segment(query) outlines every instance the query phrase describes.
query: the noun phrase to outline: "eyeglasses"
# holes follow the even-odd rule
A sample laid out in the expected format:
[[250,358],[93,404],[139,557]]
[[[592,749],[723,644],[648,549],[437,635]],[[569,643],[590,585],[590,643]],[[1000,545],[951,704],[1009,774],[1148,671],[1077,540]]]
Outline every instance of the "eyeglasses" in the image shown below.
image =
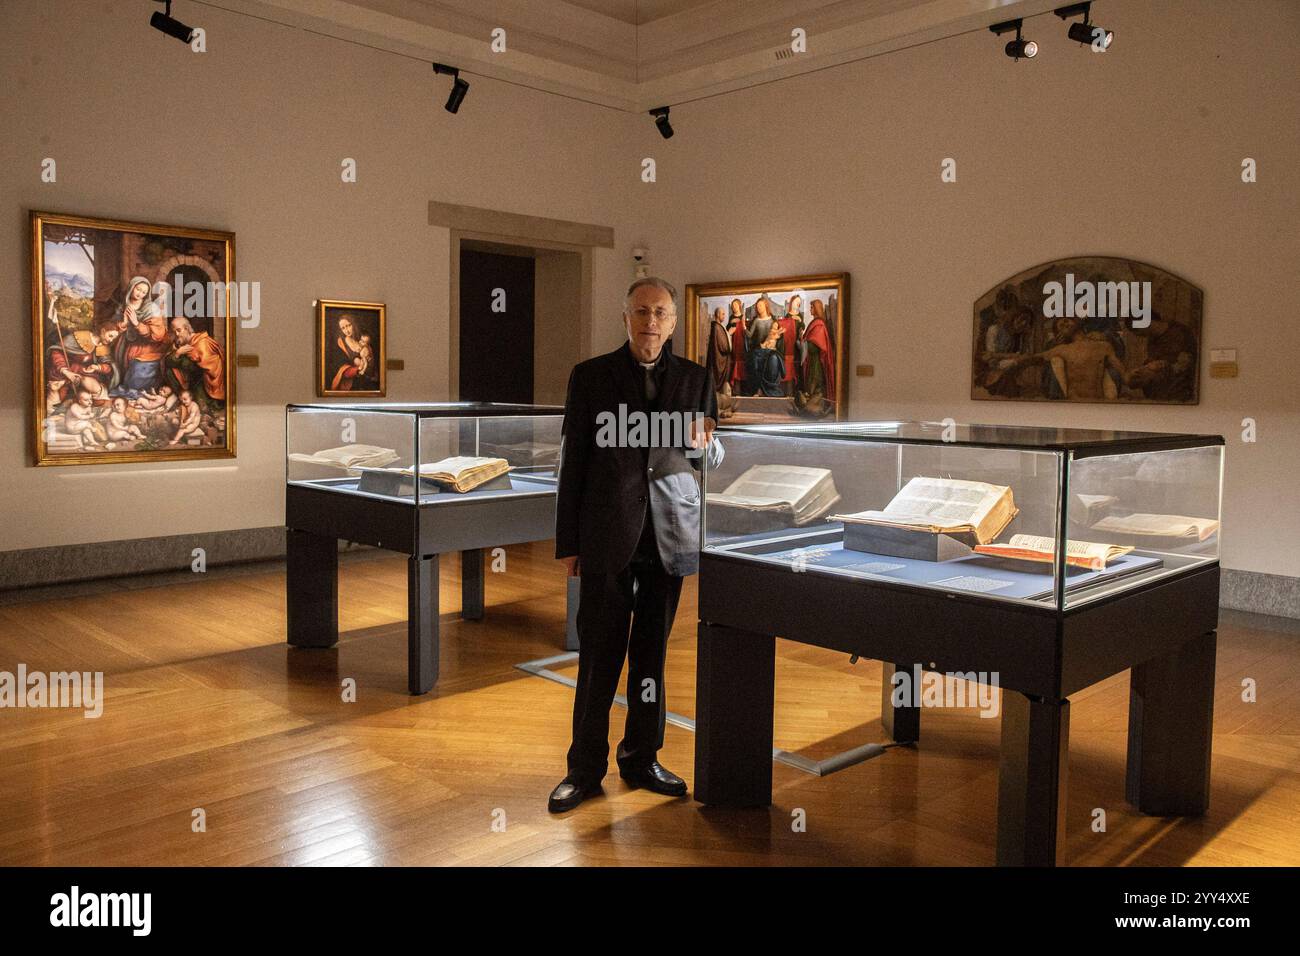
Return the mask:
[[632,310],[631,314],[640,321],[648,321],[652,316],[659,321],[663,321],[668,318],[677,316],[675,311],[666,310],[662,308],[650,309],[646,307],[639,307]]

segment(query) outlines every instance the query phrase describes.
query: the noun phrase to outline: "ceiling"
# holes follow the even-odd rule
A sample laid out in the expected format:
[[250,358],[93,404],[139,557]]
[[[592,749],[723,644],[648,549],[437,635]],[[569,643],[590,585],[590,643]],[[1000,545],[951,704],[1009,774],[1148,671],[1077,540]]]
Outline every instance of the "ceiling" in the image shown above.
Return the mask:
[[680,12],[690,8],[709,6],[715,0],[567,0],[571,5],[581,7],[595,13],[623,21],[628,24],[643,25]]
[[[1001,20],[1044,13],[1066,0],[223,0],[223,6],[416,57],[451,63],[470,75],[491,76],[633,112],[686,101],[982,28]],[[795,54],[790,51],[791,31],[797,27],[807,32],[807,52]],[[495,28],[506,30],[506,52],[492,52],[489,43]]]

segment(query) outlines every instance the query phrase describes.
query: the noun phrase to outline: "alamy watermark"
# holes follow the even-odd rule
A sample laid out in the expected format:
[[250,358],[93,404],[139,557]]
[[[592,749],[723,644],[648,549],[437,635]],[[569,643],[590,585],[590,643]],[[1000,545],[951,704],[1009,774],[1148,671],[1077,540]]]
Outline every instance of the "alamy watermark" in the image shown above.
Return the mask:
[[152,894],[147,892],[96,893],[82,892],[79,886],[73,885],[68,893],[57,893],[51,896],[50,926],[65,928],[88,927],[128,927],[136,937],[151,935]]
[[[626,404],[619,404],[617,413],[607,410],[599,412],[596,417],[597,431],[595,442],[601,448],[623,447],[634,448],[684,448],[686,457],[697,458],[705,453],[702,438],[705,433],[705,415],[700,412],[686,412],[629,410]],[[701,436],[700,447],[691,447],[691,435]]]
[[896,707],[978,707],[981,717],[997,717],[1000,711],[1000,699],[995,693],[999,685],[999,672],[925,672],[920,665],[914,665],[911,671],[899,669],[892,676],[891,704]]
[[0,671],[0,708],[82,708],[85,718],[92,719],[100,717],[103,711],[103,672],[55,672],[29,671],[25,664],[19,663],[16,672]]
[[228,314],[239,319],[242,328],[257,328],[260,324],[260,282],[186,281],[179,273],[173,277],[173,282],[159,281],[152,288],[154,300],[163,302],[169,319],[180,316],[188,318],[217,317],[224,318]]
[[1044,284],[1043,315],[1048,318],[1111,318],[1132,319],[1131,326],[1136,329],[1146,328],[1151,325],[1152,307],[1152,293],[1151,282],[1077,281],[1072,273],[1066,273],[1065,282],[1050,281]]

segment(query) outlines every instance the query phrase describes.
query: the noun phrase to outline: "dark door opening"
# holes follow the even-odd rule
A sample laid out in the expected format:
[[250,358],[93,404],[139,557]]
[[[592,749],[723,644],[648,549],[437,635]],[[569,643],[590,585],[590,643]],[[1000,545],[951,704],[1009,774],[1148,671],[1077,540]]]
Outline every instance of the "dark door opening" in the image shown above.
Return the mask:
[[534,400],[534,298],[535,260],[529,256],[501,254],[461,247],[459,273],[459,400],[531,404]]

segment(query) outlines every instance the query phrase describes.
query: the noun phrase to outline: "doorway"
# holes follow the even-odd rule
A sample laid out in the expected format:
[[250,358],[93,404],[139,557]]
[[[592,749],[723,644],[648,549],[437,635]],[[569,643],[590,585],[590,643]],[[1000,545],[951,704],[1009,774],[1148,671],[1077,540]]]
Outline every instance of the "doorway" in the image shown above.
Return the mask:
[[534,311],[535,259],[526,249],[513,254],[468,247],[462,243],[459,271],[459,399],[466,401],[532,404],[534,400],[535,315]]
[[[591,354],[593,333],[594,257],[597,250],[613,250],[615,246],[613,227],[541,217],[429,200],[429,225],[449,230],[449,347],[446,351],[448,398],[465,400],[471,397],[461,389],[461,356],[482,369],[484,350],[462,351],[461,266],[463,250],[531,258],[534,264],[533,329],[530,350],[502,341],[500,334],[486,334],[496,326],[480,324],[468,334],[491,338],[488,355],[509,349],[532,356],[532,399],[535,404],[563,405],[570,371],[580,359]],[[470,383],[479,394],[499,395],[500,372],[484,376],[487,392]]]
[[452,379],[458,387],[454,396],[460,400],[563,405],[571,368],[584,356],[583,343],[589,339],[590,323],[583,320],[589,309],[590,254],[556,244],[512,243],[460,234],[453,237],[454,307],[459,319],[453,324]]

